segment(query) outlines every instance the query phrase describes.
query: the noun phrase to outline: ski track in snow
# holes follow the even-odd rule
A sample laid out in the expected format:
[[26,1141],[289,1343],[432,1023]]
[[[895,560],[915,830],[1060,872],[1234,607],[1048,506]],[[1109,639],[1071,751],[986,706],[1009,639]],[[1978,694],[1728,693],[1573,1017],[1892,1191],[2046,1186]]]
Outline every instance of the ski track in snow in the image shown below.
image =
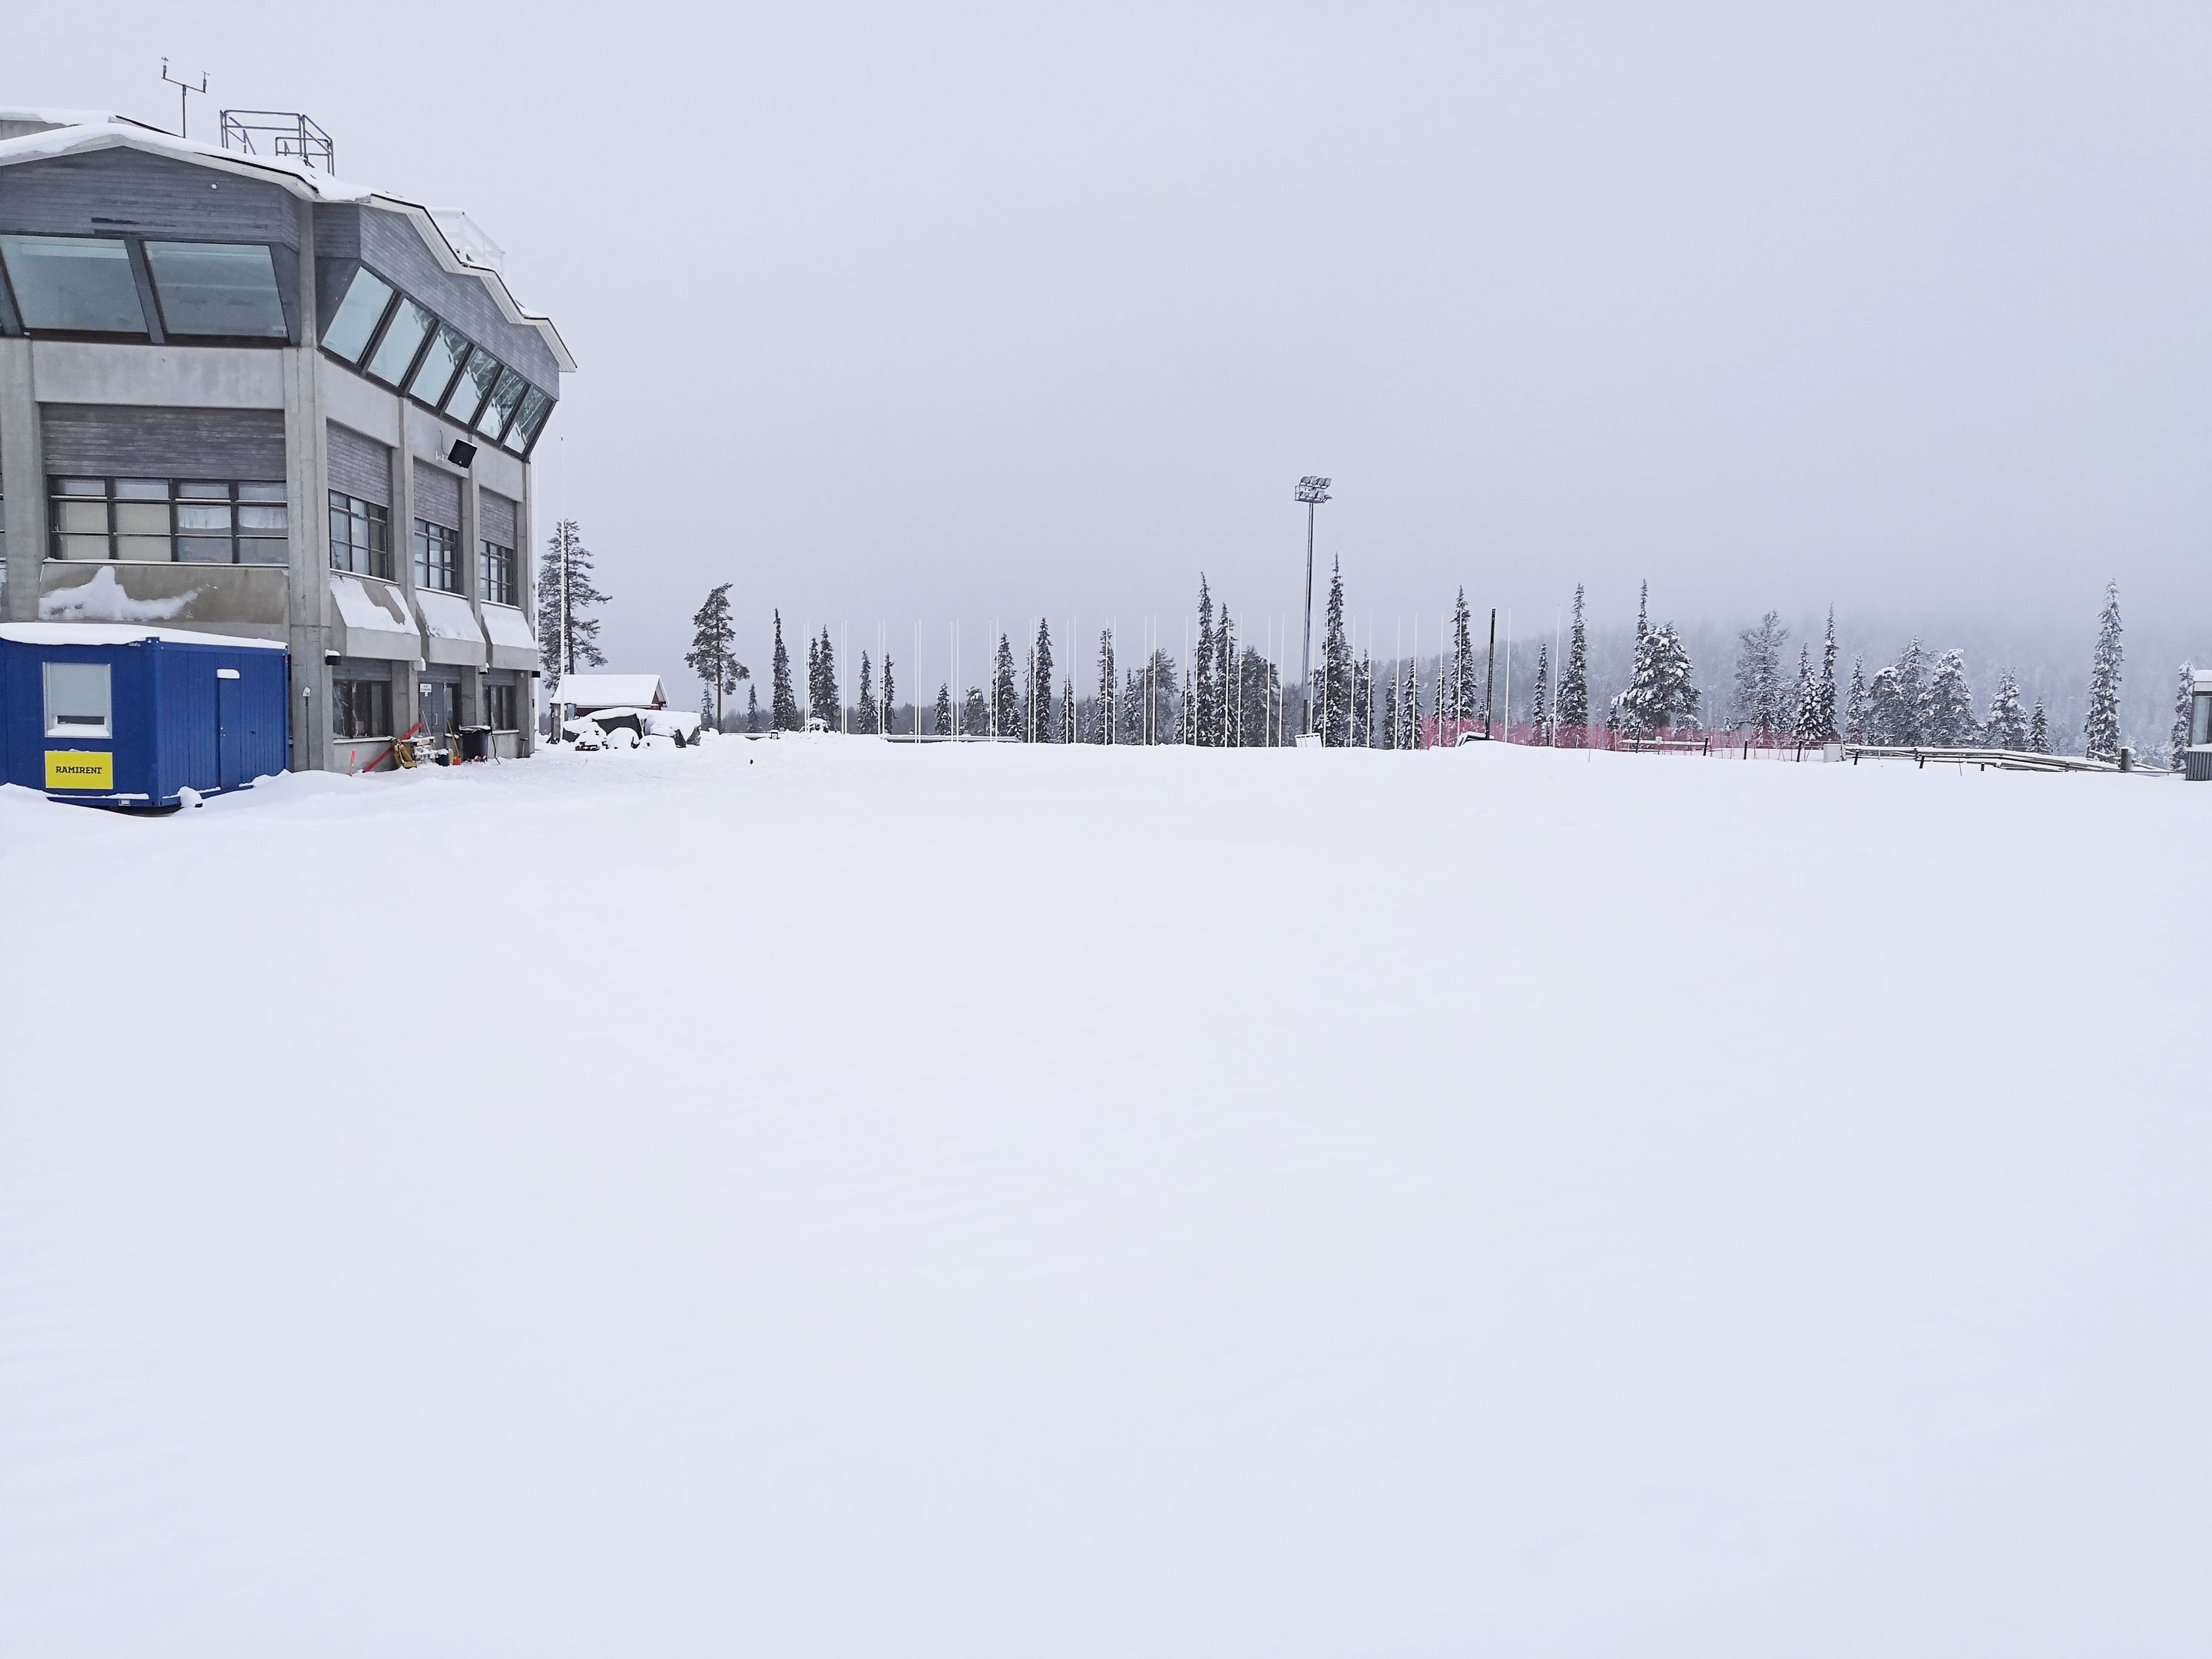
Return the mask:
[[0,788],[0,1651],[10,1655],[2200,1655],[2212,1627],[2212,1204],[2202,1044],[2211,794],[2166,781],[1486,750],[1432,756],[898,747],[824,738],[360,778],[288,777],[161,821],[118,819]]

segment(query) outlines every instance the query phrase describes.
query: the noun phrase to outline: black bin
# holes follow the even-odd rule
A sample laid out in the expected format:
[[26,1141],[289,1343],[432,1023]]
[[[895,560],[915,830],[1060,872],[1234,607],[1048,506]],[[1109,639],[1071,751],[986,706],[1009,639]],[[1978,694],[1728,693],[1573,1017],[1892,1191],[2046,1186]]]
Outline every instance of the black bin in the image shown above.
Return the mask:
[[461,726],[459,732],[460,758],[463,762],[483,762],[490,759],[492,729],[489,726]]

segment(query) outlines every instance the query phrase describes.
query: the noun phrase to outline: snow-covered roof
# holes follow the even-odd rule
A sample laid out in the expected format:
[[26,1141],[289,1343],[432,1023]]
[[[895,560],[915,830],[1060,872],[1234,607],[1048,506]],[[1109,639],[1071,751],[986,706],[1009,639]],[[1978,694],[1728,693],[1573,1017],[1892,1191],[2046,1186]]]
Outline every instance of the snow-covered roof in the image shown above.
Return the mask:
[[[523,309],[507,288],[502,271],[503,255],[488,264],[474,248],[459,248],[436,216],[424,205],[343,180],[289,158],[243,154],[181,137],[107,112],[24,108],[0,109],[0,125],[53,123],[45,130],[0,140],[0,167],[119,147],[167,156],[273,183],[305,199],[373,205],[404,214],[416,222],[429,251],[452,275],[473,276],[483,283],[509,321],[539,332],[562,371],[574,372],[577,364],[549,318]],[[471,224],[468,232],[500,252]],[[471,236],[457,227],[455,232],[466,243]],[[455,210],[439,211],[465,221]]]
[[33,645],[118,646],[155,641],[174,643],[284,651],[282,641],[137,624],[0,623],[0,640]]
[[653,674],[570,674],[562,679],[552,700],[555,704],[571,705],[584,710],[609,708],[665,708],[667,700],[659,676]]

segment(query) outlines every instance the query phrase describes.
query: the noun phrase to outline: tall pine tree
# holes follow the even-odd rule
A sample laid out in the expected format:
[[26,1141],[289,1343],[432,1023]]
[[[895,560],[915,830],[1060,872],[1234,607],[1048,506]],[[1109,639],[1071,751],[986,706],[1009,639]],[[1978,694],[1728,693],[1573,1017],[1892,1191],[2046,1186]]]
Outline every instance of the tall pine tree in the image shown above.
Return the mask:
[[1118,683],[1114,641],[1111,629],[1102,629],[1099,638],[1095,741],[1109,745],[1116,743],[1118,736],[1117,700]]
[[2086,752],[2090,758],[2116,762],[2122,746],[2119,708],[2122,678],[2122,625],[2115,581],[2108,581],[2093,663],[2088,714],[2084,730]]
[[[894,664],[892,656],[887,650],[883,659],[878,698],[881,714],[877,728],[886,733],[893,732],[896,709],[896,693],[894,681]],[[916,732],[919,727],[917,710]]]
[[1832,605],[1829,607],[1823,645],[1820,672],[1814,690],[1814,713],[1806,723],[1809,732],[1808,742],[1825,744],[1838,741],[1837,672],[1838,655]]
[[1844,732],[1849,741],[1854,744],[1868,744],[1869,692],[1864,673],[1863,658],[1855,657],[1846,705]]
[[606,659],[597,642],[602,622],[589,612],[611,599],[593,586],[594,556],[584,544],[577,520],[561,520],[550,539],[548,556],[538,579],[538,614],[542,672],[556,681],[581,667],[604,666]]
[[2194,672],[2192,665],[2185,662],[2180,666],[2173,723],[2170,732],[2169,765],[2178,771],[2183,768],[2185,751],[2190,745],[2191,726],[2194,693]]
[[1584,587],[1577,583],[1573,602],[1567,659],[1561,673],[1558,699],[1557,724],[1559,740],[1577,748],[1586,744],[1589,714],[1588,684],[1588,648],[1584,611]]
[[2051,752],[2049,723],[2044,700],[2039,696],[2035,702],[2030,720],[2027,747],[2031,753],[2045,754]]
[[1532,694],[1534,717],[1532,737],[1537,745],[1551,745],[1554,740],[1552,709],[1550,701],[1550,673],[1547,644],[1540,641],[1537,665]]
[[934,706],[933,733],[938,737],[949,738],[954,735],[952,705],[949,682],[942,683]]
[[1449,683],[1443,695],[1449,699],[1449,717],[1464,723],[1478,718],[1483,711],[1478,693],[1477,673],[1472,633],[1472,614],[1462,586],[1457,591],[1451,625],[1451,662],[1449,671]]
[[1782,652],[1790,631],[1779,620],[1778,612],[1769,610],[1756,626],[1739,632],[1739,655],[1735,675],[1735,697],[1732,716],[1736,727],[1768,738],[1782,729]]
[[1002,630],[996,649],[990,698],[990,729],[993,734],[1003,737],[1020,736],[1020,701],[1013,655],[1008,637]]
[[804,723],[798,708],[792,677],[791,665],[781,632],[779,609],[774,612],[775,626],[772,658],[771,727],[775,732],[796,732],[803,730]]
[[726,582],[713,588],[694,617],[695,636],[685,660],[708,686],[713,708],[712,720],[715,731],[723,730],[724,694],[735,690],[738,684],[750,678],[750,671],[733,655],[734,626],[727,593],[732,584]]
[[1353,665],[1352,653],[1346,629],[1344,588],[1340,562],[1333,560],[1331,582],[1327,603],[1317,725],[1325,747],[1346,746],[1351,737]]
[[1041,617],[1027,663],[1027,690],[1024,732],[1026,740],[1045,744],[1057,741],[1053,702],[1054,655],[1048,623]]
[[1216,632],[1213,604],[1206,575],[1201,570],[1193,691],[1194,708],[1189,739],[1200,745],[1211,746],[1218,742],[1221,722],[1222,699],[1218,672]]
[[875,722],[877,709],[872,664],[869,654],[864,648],[860,658],[857,699],[852,712],[851,730],[863,735],[872,734],[876,731]]

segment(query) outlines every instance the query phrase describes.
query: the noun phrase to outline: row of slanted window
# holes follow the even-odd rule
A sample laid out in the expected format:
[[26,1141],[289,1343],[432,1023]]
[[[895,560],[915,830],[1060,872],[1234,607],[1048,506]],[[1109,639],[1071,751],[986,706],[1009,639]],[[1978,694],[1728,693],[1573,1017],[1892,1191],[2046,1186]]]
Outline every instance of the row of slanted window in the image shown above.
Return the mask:
[[[331,563],[332,569],[386,580],[392,579],[388,509],[337,491],[330,491]],[[417,517],[414,521],[414,583],[419,588],[456,593],[465,591],[458,531]],[[486,604],[516,605],[515,555],[514,548],[483,539],[479,544],[478,595]]]
[[[0,331],[135,337],[166,337],[283,343],[290,337],[270,249],[264,245],[38,235],[0,235]],[[323,336],[323,346],[334,356],[515,454],[528,455],[553,406],[553,397],[366,267],[356,267]],[[149,319],[146,295],[150,293],[155,314]]]
[[[333,736],[341,738],[385,738],[393,735],[392,684],[388,678],[354,678],[334,680],[331,702]],[[518,731],[519,690],[514,684],[487,681],[478,686],[481,722],[496,731]],[[442,702],[449,724],[459,713],[450,696]]]
[[[12,323],[32,332],[150,337],[155,324],[164,337],[282,342],[290,337],[270,252],[265,245],[33,235],[0,235],[0,327]],[[141,253],[155,314],[150,320],[133,258],[134,248]]]
[[357,268],[323,336],[323,346],[331,355],[492,441],[520,454],[527,455],[552,408],[553,398],[366,267]]

